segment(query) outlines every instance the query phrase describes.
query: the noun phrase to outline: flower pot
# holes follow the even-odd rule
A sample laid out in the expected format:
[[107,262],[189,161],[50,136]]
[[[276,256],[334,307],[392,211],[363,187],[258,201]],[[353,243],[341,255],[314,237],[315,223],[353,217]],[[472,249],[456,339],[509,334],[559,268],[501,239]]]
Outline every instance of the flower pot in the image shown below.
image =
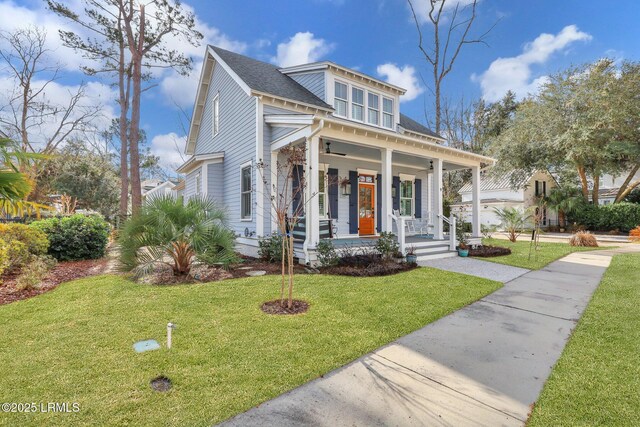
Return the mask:
[[414,264],[412,263],[417,263],[417,255],[413,254],[408,254],[407,256],[406,254],[406,259],[407,263]]
[[458,255],[461,257],[468,257],[469,251],[468,249],[458,249]]

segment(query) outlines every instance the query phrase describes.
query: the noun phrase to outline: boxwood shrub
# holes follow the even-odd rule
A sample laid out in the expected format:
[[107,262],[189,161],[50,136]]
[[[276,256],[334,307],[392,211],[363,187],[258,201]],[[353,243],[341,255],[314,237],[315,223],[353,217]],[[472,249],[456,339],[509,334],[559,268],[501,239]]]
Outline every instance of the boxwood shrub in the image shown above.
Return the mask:
[[591,204],[583,204],[570,214],[569,220],[585,227],[590,230],[597,231],[620,230],[618,231],[627,232],[633,229],[640,224],[640,204],[625,202],[621,202],[602,206],[595,206]]
[[50,244],[48,254],[60,261],[66,261],[90,259],[98,259],[105,255],[110,229],[110,225],[101,216],[93,215],[89,216],[78,214],[70,216],[51,218],[33,222],[29,226],[41,230],[46,234]]

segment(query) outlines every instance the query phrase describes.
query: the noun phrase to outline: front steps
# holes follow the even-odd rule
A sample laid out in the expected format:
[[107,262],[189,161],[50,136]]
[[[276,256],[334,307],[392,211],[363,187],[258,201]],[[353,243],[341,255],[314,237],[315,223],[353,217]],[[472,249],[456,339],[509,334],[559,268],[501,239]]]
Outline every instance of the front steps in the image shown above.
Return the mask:
[[457,256],[457,252],[449,250],[449,240],[421,240],[423,241],[407,243],[406,247],[412,246],[415,248],[415,252],[418,261],[424,261],[428,260],[453,257]]

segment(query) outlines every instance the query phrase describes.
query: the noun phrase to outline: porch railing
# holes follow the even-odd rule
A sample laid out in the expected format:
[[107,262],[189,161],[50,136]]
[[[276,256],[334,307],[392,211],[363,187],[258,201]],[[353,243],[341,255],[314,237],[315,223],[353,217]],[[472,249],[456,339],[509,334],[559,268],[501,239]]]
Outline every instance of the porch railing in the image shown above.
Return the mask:
[[448,218],[443,215],[438,215],[443,221],[449,225],[449,247],[451,251],[456,251],[456,245],[457,238],[456,233],[456,222],[457,218],[453,214]]
[[406,236],[405,219],[398,215],[390,214],[392,219],[396,222],[397,234],[399,247],[399,251],[404,255],[406,246]]

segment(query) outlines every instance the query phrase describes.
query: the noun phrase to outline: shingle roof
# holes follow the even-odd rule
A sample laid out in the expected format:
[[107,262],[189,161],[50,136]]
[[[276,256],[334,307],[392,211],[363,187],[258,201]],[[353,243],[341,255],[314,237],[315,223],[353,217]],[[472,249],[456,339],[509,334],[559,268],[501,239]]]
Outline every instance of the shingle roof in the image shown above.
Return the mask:
[[276,66],[249,57],[225,50],[215,46],[210,46],[234,72],[253,90],[296,101],[328,109],[333,108],[290,77],[280,72]]
[[[486,191],[517,188],[520,189],[530,180],[532,175],[525,176],[519,175],[515,175],[514,171],[498,175],[491,174],[482,176],[480,184],[480,191]],[[472,183],[468,182],[460,188],[459,193],[472,192]],[[516,179],[513,183],[512,177]]]
[[443,137],[437,134],[430,129],[407,116],[401,113],[400,114],[400,126],[409,131],[423,134],[437,138],[444,139]]

